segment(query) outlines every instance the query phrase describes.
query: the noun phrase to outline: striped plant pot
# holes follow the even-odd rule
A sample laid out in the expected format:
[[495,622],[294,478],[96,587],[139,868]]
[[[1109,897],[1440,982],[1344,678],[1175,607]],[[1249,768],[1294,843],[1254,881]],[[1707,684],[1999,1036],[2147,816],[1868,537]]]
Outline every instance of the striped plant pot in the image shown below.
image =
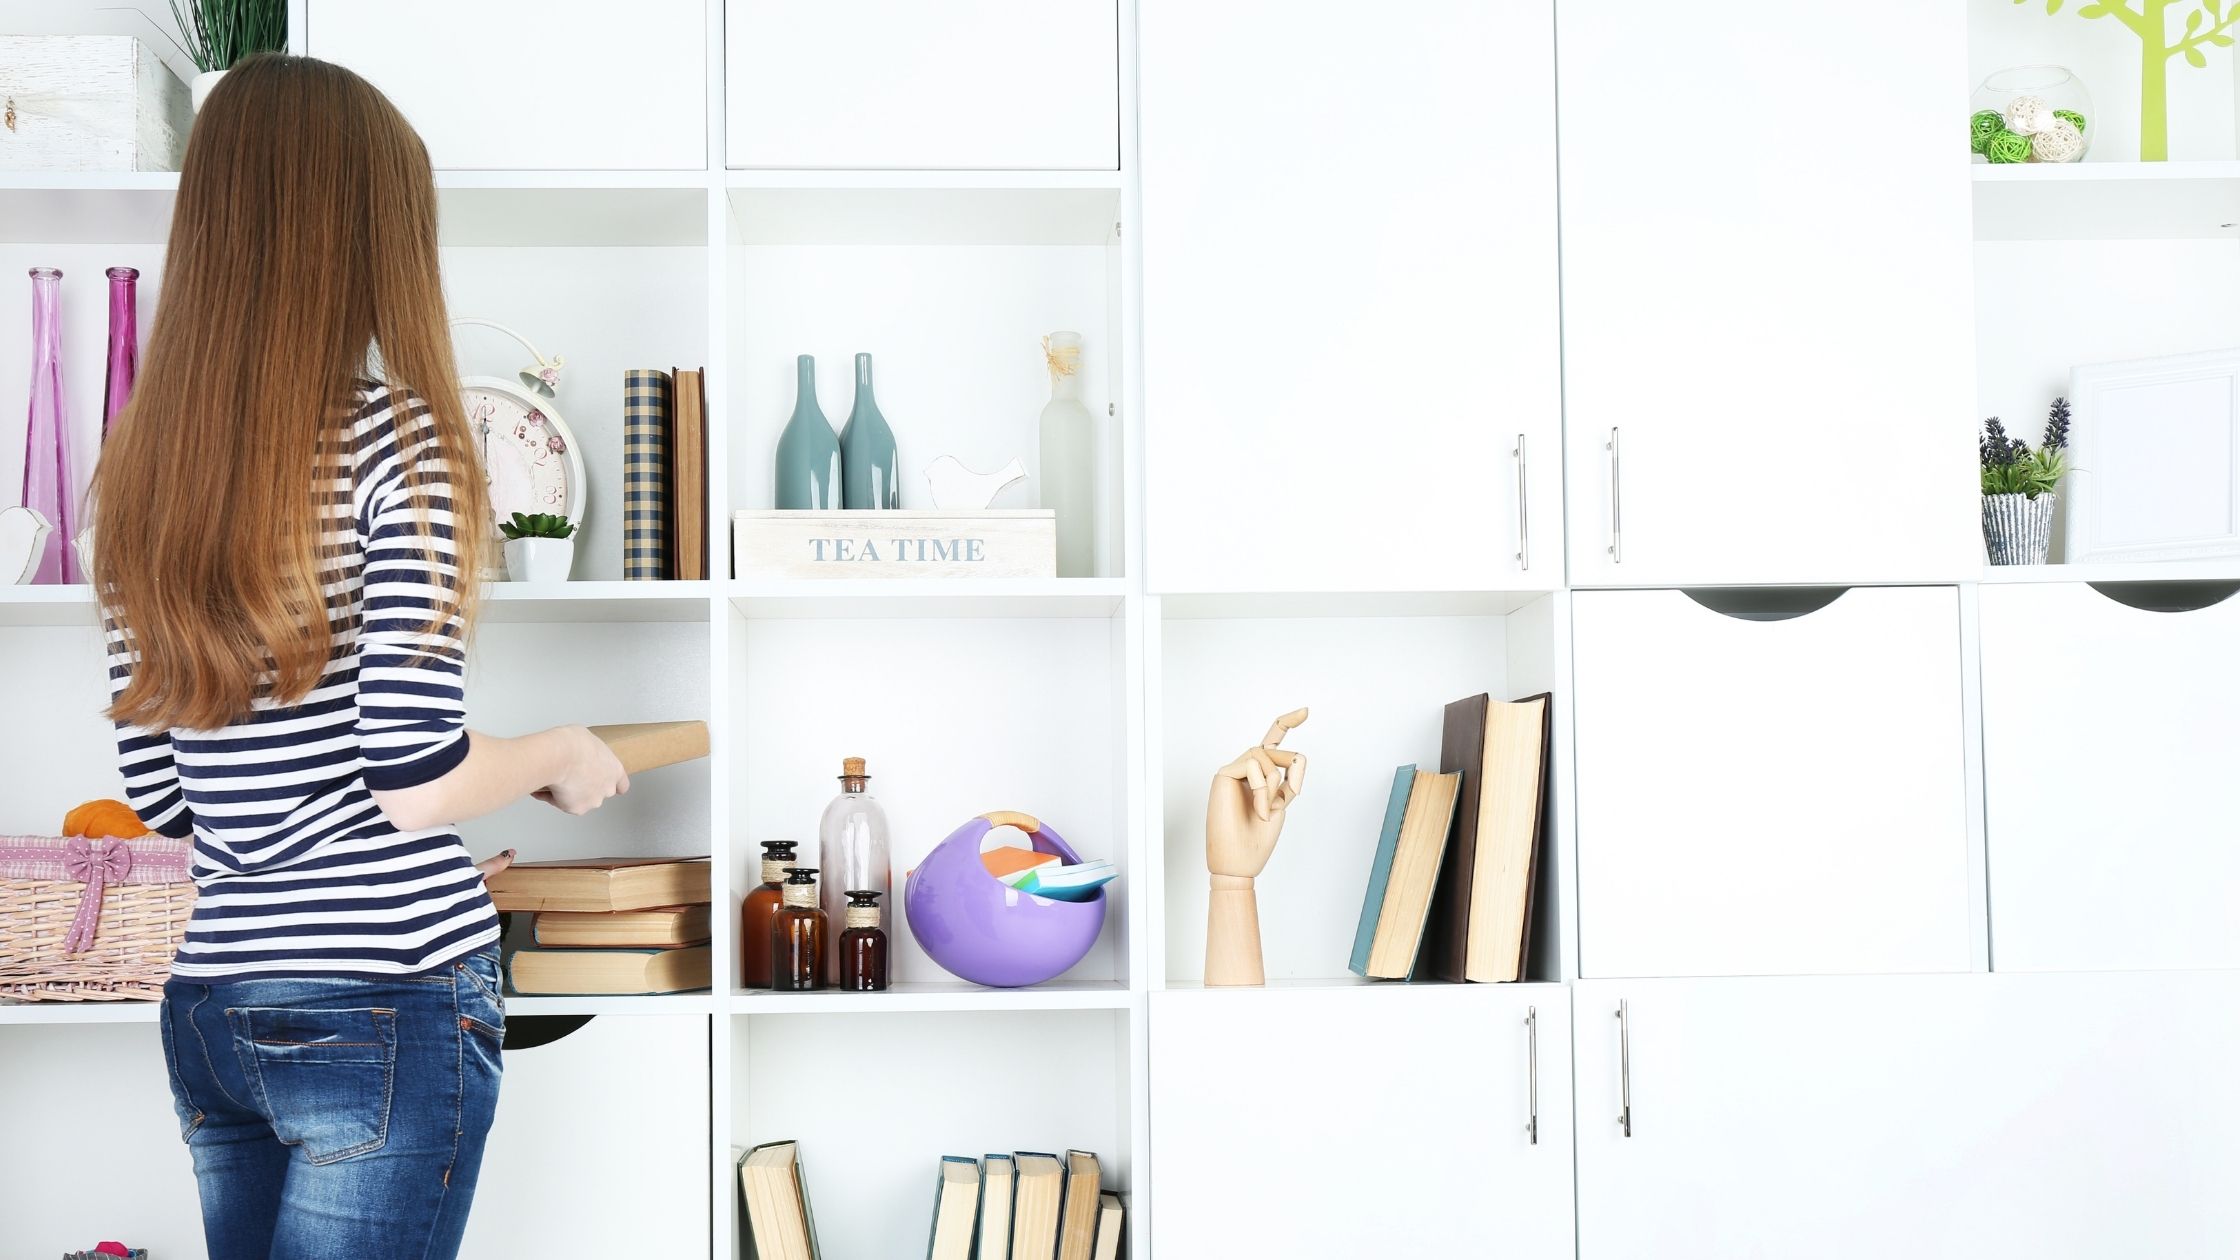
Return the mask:
[[2033,499],[2019,493],[1982,496],[1983,530],[1989,562],[1994,565],[2043,564],[2048,561],[2052,525],[2057,495],[2048,491]]

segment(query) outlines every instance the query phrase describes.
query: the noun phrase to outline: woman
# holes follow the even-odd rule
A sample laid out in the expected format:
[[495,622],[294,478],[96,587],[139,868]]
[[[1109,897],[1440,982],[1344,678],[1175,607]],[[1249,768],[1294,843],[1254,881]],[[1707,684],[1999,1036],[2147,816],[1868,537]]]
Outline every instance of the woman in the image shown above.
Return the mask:
[[628,788],[615,756],[582,726],[504,740],[463,728],[464,648],[489,535],[487,496],[463,416],[440,285],[432,170],[420,140],[382,95],[350,71],[311,59],[262,55],[235,66],[198,115],[180,179],[160,304],[137,388],[99,467],[95,575],[108,627],[112,706],[130,804],[161,834],[193,838],[198,898],[161,1005],[161,1027],[181,1131],[193,1154],[211,1260],[457,1255],[500,1076],[499,921],[481,881],[512,855],[476,867],[452,827],[530,794],[575,814]]

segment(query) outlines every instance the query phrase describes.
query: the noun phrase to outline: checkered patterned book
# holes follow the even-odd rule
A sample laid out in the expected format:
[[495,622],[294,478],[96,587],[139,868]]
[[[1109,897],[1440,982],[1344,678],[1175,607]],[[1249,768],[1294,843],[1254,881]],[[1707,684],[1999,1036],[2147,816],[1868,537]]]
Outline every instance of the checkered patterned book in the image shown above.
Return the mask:
[[665,580],[671,576],[670,542],[667,523],[670,473],[668,455],[672,410],[671,378],[669,372],[653,369],[626,369],[624,374],[623,525],[623,568],[625,580]]

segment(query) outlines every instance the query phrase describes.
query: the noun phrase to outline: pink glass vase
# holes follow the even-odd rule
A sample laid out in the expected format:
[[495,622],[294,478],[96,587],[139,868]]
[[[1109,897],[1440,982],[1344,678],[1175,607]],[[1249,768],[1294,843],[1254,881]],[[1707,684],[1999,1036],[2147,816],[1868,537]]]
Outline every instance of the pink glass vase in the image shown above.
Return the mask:
[[37,561],[31,580],[34,584],[66,584],[81,581],[70,543],[77,535],[70,499],[72,488],[67,447],[66,404],[62,378],[59,309],[60,269],[40,267],[31,269],[33,353],[26,441],[22,504],[44,516],[53,529]]
[[104,442],[130,397],[137,371],[136,293],[137,269],[122,266],[109,268],[106,273],[109,280],[109,333],[102,434]]

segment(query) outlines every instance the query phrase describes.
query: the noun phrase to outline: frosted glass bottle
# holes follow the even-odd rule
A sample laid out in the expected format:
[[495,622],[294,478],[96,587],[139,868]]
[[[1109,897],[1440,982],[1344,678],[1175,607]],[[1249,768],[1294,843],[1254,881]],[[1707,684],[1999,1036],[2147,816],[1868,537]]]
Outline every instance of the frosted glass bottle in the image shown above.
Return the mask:
[[[829,922],[843,924],[850,891],[873,891],[892,902],[888,822],[881,806],[869,793],[865,759],[852,757],[843,760],[842,792],[827,805],[819,825],[820,861],[823,869],[822,906]],[[833,933],[826,954],[826,975],[839,975],[838,933]]]
[[898,454],[894,434],[879,409],[872,390],[872,355],[861,352],[855,356],[855,398],[850,415],[841,432],[843,499],[847,509],[893,510],[899,508]]
[[71,584],[83,580],[71,542],[78,535],[71,503],[74,487],[68,456],[67,405],[63,382],[59,293],[63,273],[56,268],[34,267],[28,271],[32,284],[32,330],[33,350],[20,504],[43,516],[53,531],[44,544],[30,580],[34,584]]
[[797,398],[795,410],[780,436],[776,454],[774,506],[781,510],[832,510],[842,508],[841,483],[842,464],[840,443],[817,401],[813,356],[800,354],[797,359]]
[[1094,577],[1094,549],[1097,428],[1093,416],[1081,400],[1080,378],[1081,338],[1077,332],[1051,332],[1043,342],[1052,384],[1052,397],[1041,412],[1039,426],[1040,504],[1056,513],[1057,574],[1061,577]]

